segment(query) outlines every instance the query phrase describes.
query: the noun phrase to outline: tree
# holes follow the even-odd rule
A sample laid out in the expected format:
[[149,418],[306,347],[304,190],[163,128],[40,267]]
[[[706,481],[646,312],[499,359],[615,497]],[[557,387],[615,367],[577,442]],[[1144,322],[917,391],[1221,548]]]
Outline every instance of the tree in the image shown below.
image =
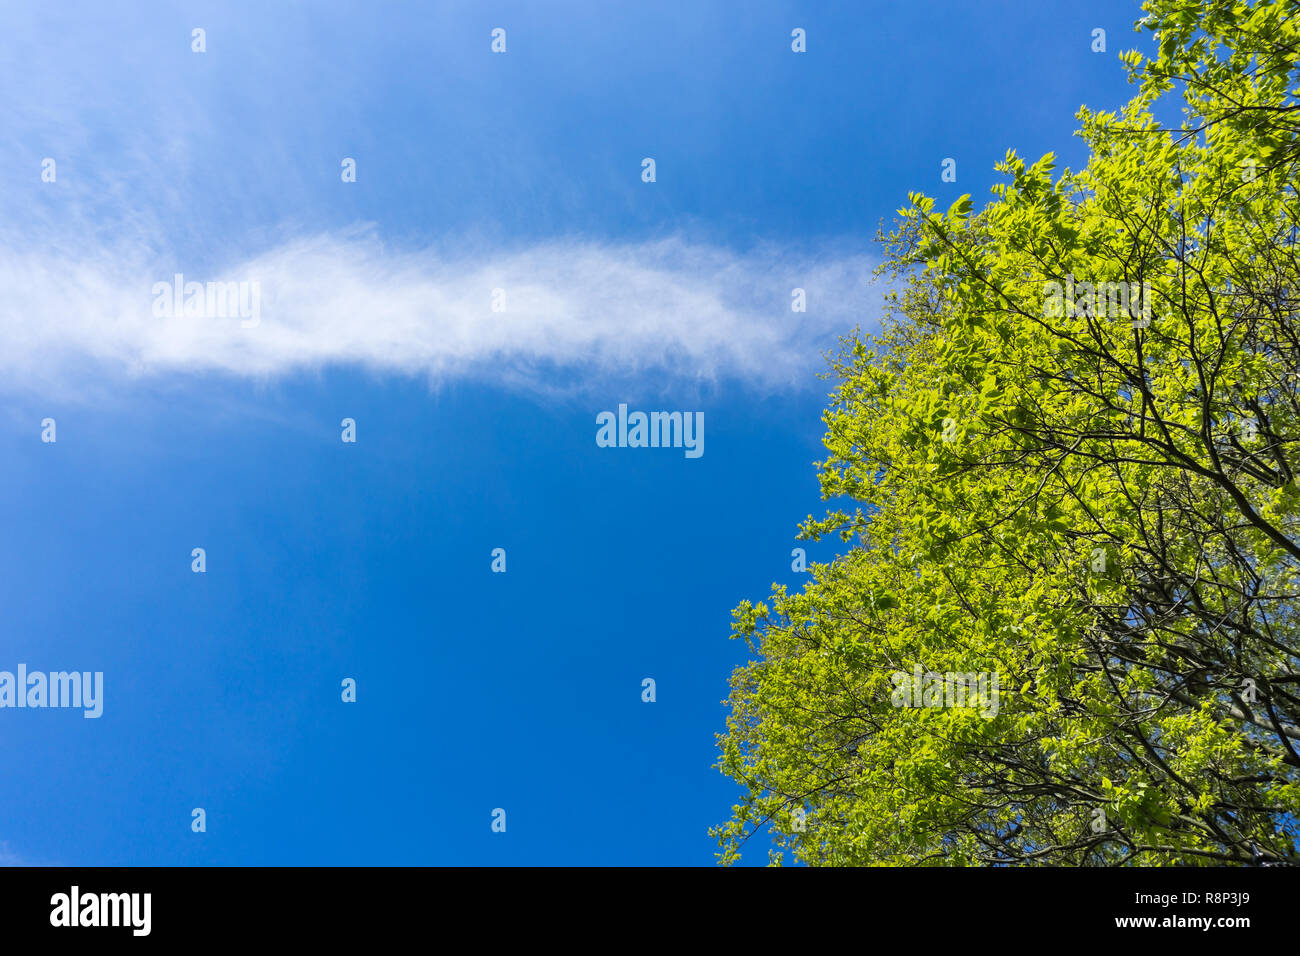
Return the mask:
[[[1196,864],[1300,862],[1300,355],[1296,323],[1300,30],[1283,0],[1149,0],[1138,27],[1158,34],[1157,56],[1120,55],[1139,93],[1120,113],[1079,111],[1088,165],[1056,175],[1051,154],[1031,164],[1009,151],[992,202],[976,214],[967,195],[939,214],[930,198],[914,194],[884,244],[893,289],[879,335],[850,335],[831,366],[837,385],[826,413],[821,495],[839,507],[800,526],[802,539],[838,534],[851,548],[814,572],[800,594],[775,586],[769,602],[737,607],[734,628],[755,657],[733,674],[719,767],[744,787],[730,820],[714,830],[726,864],[760,828],[798,861],[813,864]],[[1182,98],[1182,124],[1166,129],[1152,116],[1170,95]]]

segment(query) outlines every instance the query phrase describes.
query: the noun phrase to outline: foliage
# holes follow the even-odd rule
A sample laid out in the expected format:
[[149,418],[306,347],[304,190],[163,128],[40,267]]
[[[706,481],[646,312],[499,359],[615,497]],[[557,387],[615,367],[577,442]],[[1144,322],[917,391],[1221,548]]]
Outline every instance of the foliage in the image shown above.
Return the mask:
[[[1149,1],[1139,28],[1157,33],[1157,55],[1121,54],[1138,94],[1120,113],[1078,113],[1090,157],[1085,169],[1056,173],[1051,154],[1031,163],[1008,152],[992,203],[976,214],[967,195],[940,214],[931,198],[915,194],[884,242],[895,288],[879,335],[850,337],[832,365],[838,384],[826,413],[822,497],[851,503],[801,527],[801,538],[838,534],[852,549],[818,566],[800,594],[775,586],[769,602],[738,606],[734,626],[756,658],[734,673],[719,767],[745,788],[729,822],[715,829],[726,864],[761,827],[799,863],[843,865],[1040,863],[1094,865],[1300,862],[1293,816],[1300,812],[1300,337],[1296,336],[1299,29],[1285,2]],[[992,718],[971,708],[893,706],[893,676],[919,665],[929,672],[996,672],[1001,704]],[[1163,128],[1153,116],[1171,94],[1183,102],[1180,128]],[[1107,293],[1071,307],[1070,289]],[[1149,325],[1136,308],[1149,289]],[[1113,307],[1124,290],[1132,311]]]

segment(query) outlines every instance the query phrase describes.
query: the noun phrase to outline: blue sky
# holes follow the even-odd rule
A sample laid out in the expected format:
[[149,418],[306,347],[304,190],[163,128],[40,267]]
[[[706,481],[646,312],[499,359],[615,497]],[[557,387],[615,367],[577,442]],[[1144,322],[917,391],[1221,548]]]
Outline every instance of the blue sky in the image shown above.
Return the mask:
[[[873,234],[913,190],[983,201],[1006,149],[1082,164],[1073,115],[1081,104],[1114,109],[1130,96],[1116,53],[1151,41],[1133,33],[1134,3],[534,3],[8,4],[0,14],[0,156],[7,182],[0,194],[0,521],[0,669],[103,671],[104,715],[92,721],[71,710],[0,709],[0,863],[100,865],[365,864],[709,864],[737,789],[712,768],[729,673],[746,651],[728,638],[731,607],[788,582],[795,527],[818,502],[822,349],[878,316]],[[595,446],[595,415],[618,407],[704,412],[706,453]],[[153,314],[151,286],[180,272],[197,281],[258,281],[261,324]],[[790,312],[791,288],[807,288],[808,312]],[[943,158],[957,159],[958,183],[939,182]],[[1090,52],[1092,28],[1107,29],[1108,53]],[[191,833],[192,808],[207,810],[207,833]],[[342,678],[357,680],[357,703],[340,701]],[[506,29],[506,54],[489,51],[494,27]],[[192,548],[206,548],[207,572],[191,572]],[[807,53],[790,51],[793,28],[807,30]],[[656,679],[657,702],[641,702],[642,678]],[[357,442],[341,442],[341,419],[357,421]],[[657,182],[641,182],[642,158],[655,158]],[[343,158],[356,159],[357,182],[340,181]],[[42,419],[56,419],[57,442],[41,442]],[[507,549],[507,573],[490,571],[496,547]],[[192,28],[206,30],[206,53],[191,52]],[[766,842],[754,842],[745,862],[766,862]],[[506,290],[506,312],[488,307],[493,288]],[[496,807],[507,810],[506,833],[491,832]]]

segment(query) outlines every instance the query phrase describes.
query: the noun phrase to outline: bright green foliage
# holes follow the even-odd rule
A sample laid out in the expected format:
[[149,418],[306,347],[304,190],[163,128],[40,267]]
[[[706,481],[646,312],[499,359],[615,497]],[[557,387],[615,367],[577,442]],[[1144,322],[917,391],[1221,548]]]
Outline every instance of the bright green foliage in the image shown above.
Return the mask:
[[[731,820],[716,830],[725,863],[763,826],[798,861],[815,864],[1194,864],[1298,861],[1296,815],[1300,814],[1300,376],[1296,177],[1300,156],[1299,29],[1290,2],[1149,1],[1140,28],[1158,33],[1158,57],[1121,56],[1140,92],[1122,113],[1079,112],[1091,159],[1082,171],[1056,174],[1050,154],[1031,164],[1009,152],[993,203],[976,213],[965,196],[943,213],[917,194],[885,243],[896,288],[880,335],[846,340],[826,421],[822,495],[851,504],[801,528],[807,539],[835,533],[854,545],[795,595],[778,586],[767,603],[737,607],[735,627],[757,658],[734,674],[719,767],[745,787]],[[991,718],[972,708],[894,706],[892,675],[919,666],[930,672],[996,672],[1000,704]],[[1181,129],[1160,128],[1150,112],[1167,92],[1185,103]],[[1149,324],[1116,303],[1140,301],[1149,288]],[[1070,308],[1069,288],[1106,294]]]

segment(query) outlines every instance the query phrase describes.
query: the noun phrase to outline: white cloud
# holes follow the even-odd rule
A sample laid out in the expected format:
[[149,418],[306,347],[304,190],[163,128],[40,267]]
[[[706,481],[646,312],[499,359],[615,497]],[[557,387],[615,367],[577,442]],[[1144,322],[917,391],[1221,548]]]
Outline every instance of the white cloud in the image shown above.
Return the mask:
[[[391,250],[370,230],[297,239],[215,272],[194,271],[136,246],[25,247],[11,240],[0,243],[0,337],[0,378],[10,386],[71,389],[95,379],[215,372],[238,377],[266,378],[341,364],[440,380],[475,377],[542,391],[551,389],[557,370],[575,373],[578,381],[650,373],[673,380],[740,377],[765,390],[809,386],[837,335],[874,317],[877,293],[868,287],[873,263],[861,253],[811,257],[768,246],[743,253],[679,238],[635,243],[559,240],[508,249],[442,245],[421,250]],[[237,318],[154,316],[152,287],[182,271],[187,281],[256,281],[260,288],[260,325],[244,329]],[[791,312],[791,289],[807,289],[808,312]],[[506,312],[492,312],[491,295],[496,287],[506,291]]]
[[0,867],[18,867],[27,865],[17,854],[13,853],[8,842],[0,840]]

